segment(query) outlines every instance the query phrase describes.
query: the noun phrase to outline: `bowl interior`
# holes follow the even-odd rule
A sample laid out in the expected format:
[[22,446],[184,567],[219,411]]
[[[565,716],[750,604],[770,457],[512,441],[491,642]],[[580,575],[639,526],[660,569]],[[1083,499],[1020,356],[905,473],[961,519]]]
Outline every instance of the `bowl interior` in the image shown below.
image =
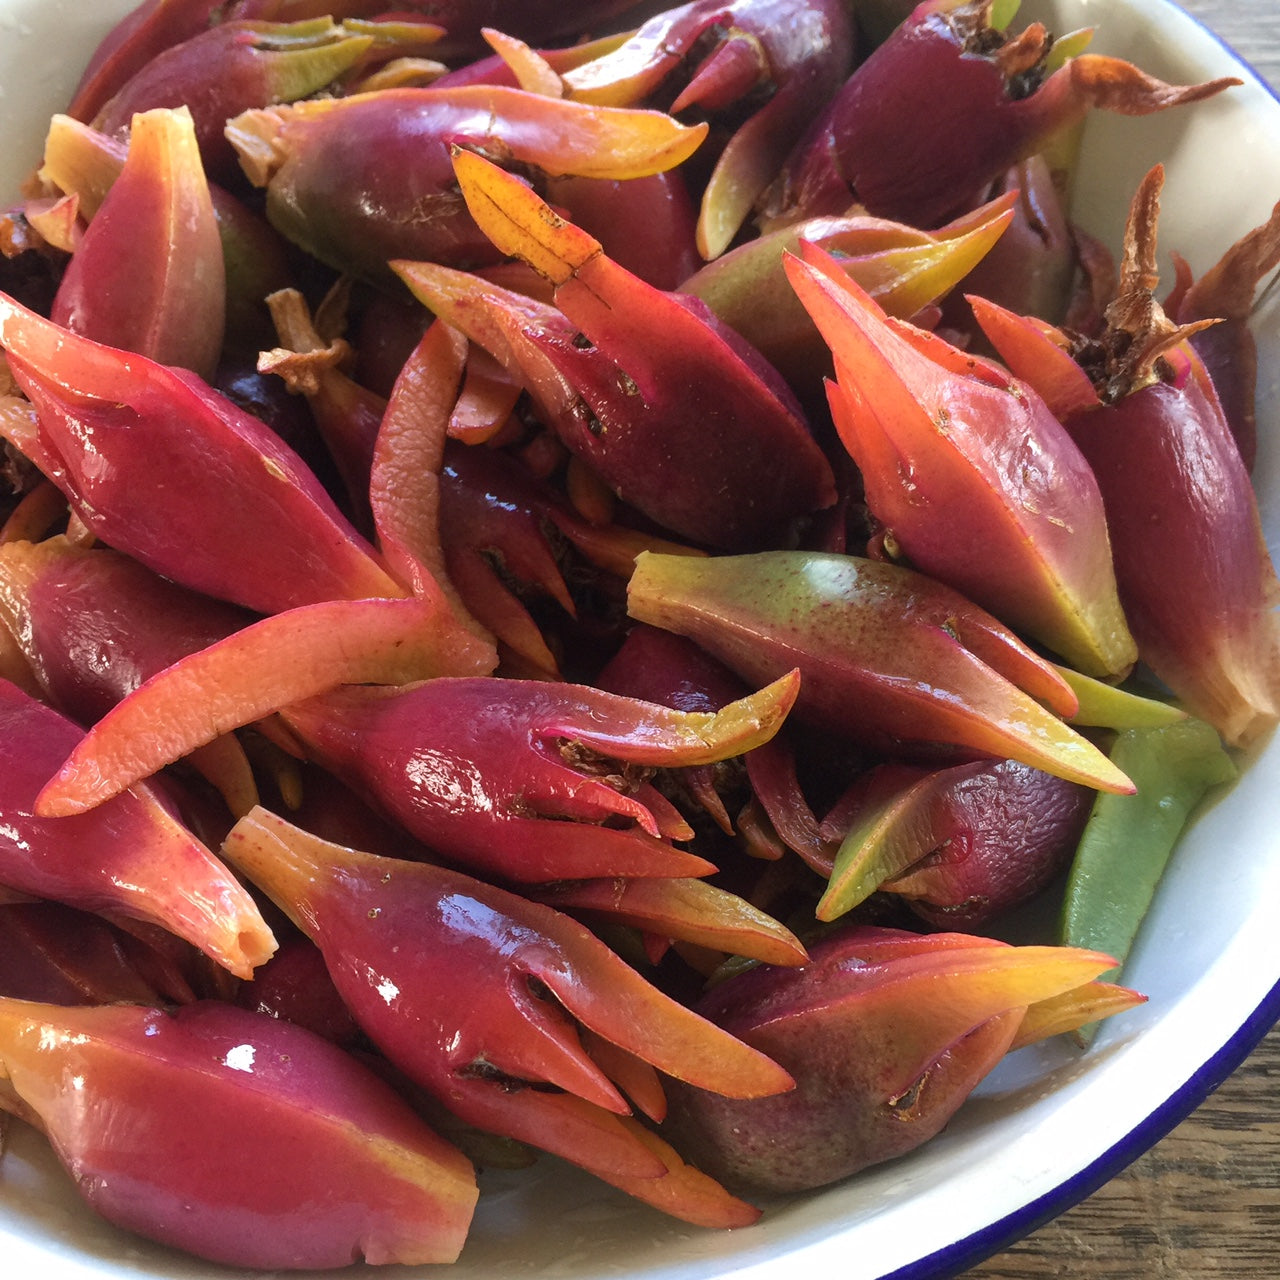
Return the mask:
[[[1026,1217],[1032,1205],[1061,1209],[1083,1192],[1094,1164],[1133,1155],[1204,1093],[1218,1064],[1263,1033],[1250,1019],[1273,998],[1280,974],[1271,905],[1280,901],[1280,841],[1269,815],[1280,768],[1280,746],[1258,748],[1238,785],[1205,809],[1180,847],[1126,971],[1126,981],[1149,995],[1150,1003],[1108,1025],[1085,1055],[1060,1044],[1022,1051],[1006,1060],[938,1139],[913,1155],[821,1193],[771,1204],[759,1226],[731,1233],[705,1233],[666,1219],[552,1159],[520,1177],[488,1173],[473,1238],[452,1274],[456,1280],[490,1280],[494,1276],[695,1280],[731,1275],[765,1280],[804,1267],[813,1280],[849,1276],[853,1257],[860,1277],[938,1274],[955,1243]],[[1168,168],[1160,240],[1203,271],[1242,233],[1265,220],[1280,192],[1280,104],[1209,33],[1165,0],[1049,0],[1026,7],[1023,17],[1046,16],[1058,32],[1096,24],[1096,50],[1126,56],[1169,81],[1188,82],[1226,74],[1243,75],[1247,83],[1214,100],[1144,120],[1096,115],[1087,129],[1076,199],[1079,221],[1115,249],[1136,181],[1158,160]],[[98,1222],[85,1210],[35,1135],[19,1130],[0,1168],[0,1244],[12,1274],[83,1280],[130,1276],[225,1277],[228,1271],[185,1260]],[[65,102],[86,56],[130,0],[103,0],[91,7],[47,0],[0,0],[0,111],[8,143],[0,157],[0,185],[12,198],[23,175],[37,161],[48,114]],[[1263,520],[1273,546],[1280,534],[1280,460],[1265,428],[1280,425],[1280,392],[1270,371],[1280,368],[1280,317],[1275,300],[1259,309],[1256,326],[1261,352],[1259,487]]]

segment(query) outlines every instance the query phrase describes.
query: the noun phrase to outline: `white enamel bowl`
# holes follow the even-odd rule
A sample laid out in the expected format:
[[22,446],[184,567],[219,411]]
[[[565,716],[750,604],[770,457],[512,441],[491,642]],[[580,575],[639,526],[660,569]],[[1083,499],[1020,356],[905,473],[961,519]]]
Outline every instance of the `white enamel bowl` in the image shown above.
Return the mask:
[[[1280,826],[1273,817],[1280,778],[1280,748],[1274,742],[1252,758],[1238,786],[1200,816],[1179,849],[1127,968],[1126,981],[1150,995],[1149,1004],[1112,1022],[1086,1055],[1060,1045],[1013,1054],[981,1088],[941,1137],[915,1154],[826,1191],[772,1205],[758,1226],[731,1233],[704,1232],[675,1223],[552,1161],[528,1177],[486,1177],[476,1229],[451,1280],[588,1280],[775,1280],[800,1274],[811,1280],[932,1280],[954,1274],[1080,1199],[1171,1128],[1232,1070],[1280,1015],[1280,957],[1275,918],[1280,902]],[[1186,83],[1222,75],[1241,75],[1246,84],[1214,100],[1143,121],[1097,116],[1088,130],[1077,216],[1114,248],[1136,180],[1158,159],[1168,167],[1160,245],[1182,251],[1199,273],[1242,233],[1263,221],[1280,194],[1280,103],[1217,39],[1166,0],[1057,0],[1046,8],[1053,30],[1098,26],[1097,50],[1126,56],[1169,81]],[[5,1275],[53,1280],[119,1280],[124,1277],[228,1277],[227,1270],[191,1261],[100,1224],[84,1209],[34,1134],[22,1130],[0,1166],[0,1251]],[[130,0],[0,0],[0,165],[6,199],[38,156],[47,116],[64,102],[88,53]],[[1272,435],[1280,425],[1280,315],[1273,304],[1256,317],[1264,372],[1259,415],[1261,445],[1256,477],[1271,545],[1280,547],[1280,452]],[[427,1274],[399,1267],[391,1277]]]

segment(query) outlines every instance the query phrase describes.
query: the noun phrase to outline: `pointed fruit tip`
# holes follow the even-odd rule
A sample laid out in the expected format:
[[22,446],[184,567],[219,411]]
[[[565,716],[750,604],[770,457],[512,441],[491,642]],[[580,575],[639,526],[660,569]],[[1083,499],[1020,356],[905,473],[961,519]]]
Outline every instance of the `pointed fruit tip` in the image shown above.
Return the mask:
[[524,182],[479,155],[454,144],[451,148],[454,171],[471,215],[498,250],[510,256],[519,258],[558,286],[570,280],[587,262],[602,252],[599,242],[561,217]]

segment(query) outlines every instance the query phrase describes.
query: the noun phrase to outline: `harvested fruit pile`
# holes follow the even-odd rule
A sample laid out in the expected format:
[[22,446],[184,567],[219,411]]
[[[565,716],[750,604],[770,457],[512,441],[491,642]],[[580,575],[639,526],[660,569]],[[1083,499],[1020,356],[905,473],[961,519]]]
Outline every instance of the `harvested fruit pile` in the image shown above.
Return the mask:
[[[44,1131],[90,1205],[117,1224],[220,1263],[272,1269],[456,1260],[478,1199],[476,1170],[556,1154],[664,1212],[707,1228],[750,1225],[759,1196],[826,1185],[929,1140],[1008,1051],[1125,1011],[1143,998],[1114,980],[1189,812],[1280,715],[1276,582],[1252,492],[1255,292],[1280,259],[1280,214],[1157,298],[1158,167],[1137,188],[1123,245],[1098,245],[1066,215],[1079,126],[1090,111],[1186,111],[1236,82],[1174,86],[1034,24],[1012,33],[1013,4],[930,0],[869,36],[840,0],[697,0],[679,7],[521,4],[512,31],[485,28],[480,5],[148,0],[105,38],[0,231],[0,430],[7,458],[0,571],[0,1109]],[[1061,935],[1024,947],[997,940],[1006,915],[1046,892],[1062,897]]]

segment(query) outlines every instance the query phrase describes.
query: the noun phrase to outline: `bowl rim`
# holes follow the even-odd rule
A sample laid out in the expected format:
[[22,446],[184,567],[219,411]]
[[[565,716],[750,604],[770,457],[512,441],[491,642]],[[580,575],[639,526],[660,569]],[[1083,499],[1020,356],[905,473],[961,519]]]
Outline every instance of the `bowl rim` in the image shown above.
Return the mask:
[[[983,1262],[1080,1203],[1142,1156],[1187,1118],[1243,1064],[1274,1027],[1280,1026],[1280,981],[1276,982],[1239,1029],[1174,1092],[1120,1139],[1080,1171],[1018,1209],[942,1249],[881,1276],[877,1280],[945,1280]],[[1280,107],[1280,90],[1272,84],[1218,32],[1174,0],[1163,1],[1190,21]]]
[[1095,1192],[1154,1146],[1185,1119],[1243,1064],[1274,1026],[1280,1025],[1280,982],[1276,983],[1238,1031],[1194,1072],[1184,1084],[1089,1165],[1025,1205],[948,1246],[881,1276],[876,1280],[945,1280],[980,1264],[1057,1217]]
[[[1090,1196],[1157,1144],[1191,1114],[1244,1063],[1273,1028],[1280,1026],[1280,983],[1279,979],[1235,1032],[1183,1082],[1140,1121],[1083,1168],[1020,1207],[940,1249],[880,1276],[876,1280],[942,1280],[957,1276],[1006,1249]],[[1280,90],[1263,77],[1225,38],[1175,0],[1154,0],[1153,9],[1164,7],[1175,10],[1243,71],[1245,80],[1262,89],[1280,108]]]

